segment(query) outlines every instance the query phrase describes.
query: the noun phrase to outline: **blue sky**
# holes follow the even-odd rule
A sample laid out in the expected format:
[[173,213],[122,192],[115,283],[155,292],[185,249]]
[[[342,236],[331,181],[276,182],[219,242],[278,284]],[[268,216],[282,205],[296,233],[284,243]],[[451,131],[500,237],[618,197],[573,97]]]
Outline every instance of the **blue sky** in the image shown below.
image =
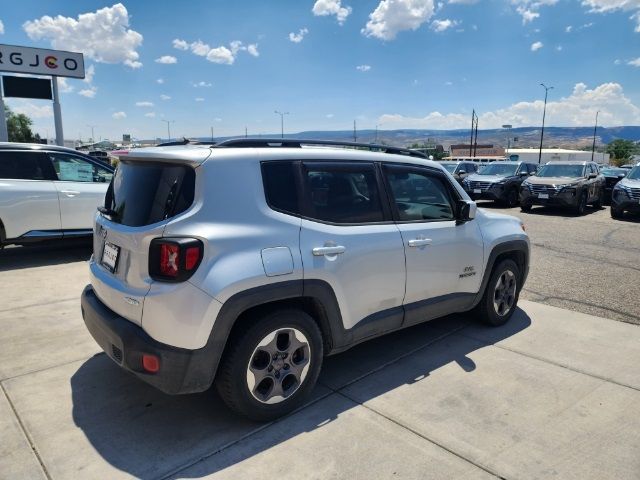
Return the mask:
[[[87,81],[66,79],[61,97],[66,138],[89,137],[94,124],[96,137],[117,139],[127,132],[138,138],[166,137],[166,120],[172,120],[172,135],[206,136],[213,125],[215,135],[253,134],[278,133],[281,119],[273,110],[290,111],[285,118],[285,131],[351,129],[355,118],[359,128],[467,128],[473,107],[480,115],[480,128],[493,128],[505,123],[522,126],[540,124],[543,93],[540,81],[553,86],[547,112],[548,124],[560,126],[591,125],[598,109],[603,126],[640,124],[640,0],[373,0],[167,1],[133,1],[123,2],[22,0],[8,4],[0,11],[0,43],[59,48],[84,52],[86,66],[94,72]],[[10,99],[11,108],[31,115],[39,133],[53,135],[53,121],[47,101]]]

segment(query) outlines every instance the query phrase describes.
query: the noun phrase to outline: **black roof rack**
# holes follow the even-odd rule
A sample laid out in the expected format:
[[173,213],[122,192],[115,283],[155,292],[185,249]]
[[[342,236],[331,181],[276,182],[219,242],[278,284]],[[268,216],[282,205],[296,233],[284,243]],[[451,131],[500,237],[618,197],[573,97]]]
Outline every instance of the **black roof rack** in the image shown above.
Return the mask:
[[406,148],[377,144],[327,140],[292,139],[272,138],[236,138],[222,141],[211,147],[214,148],[266,148],[270,147],[275,148],[302,148],[303,145],[312,146],[316,145],[346,147],[357,149],[365,149],[385,153],[403,155],[414,157],[427,159],[429,157],[422,152]]

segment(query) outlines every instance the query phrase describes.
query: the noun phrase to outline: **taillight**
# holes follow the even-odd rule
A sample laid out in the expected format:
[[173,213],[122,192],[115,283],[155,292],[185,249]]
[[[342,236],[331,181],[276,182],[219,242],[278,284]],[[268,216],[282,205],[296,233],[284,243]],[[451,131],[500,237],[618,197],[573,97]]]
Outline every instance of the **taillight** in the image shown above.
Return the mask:
[[202,259],[203,253],[203,245],[200,240],[189,238],[158,238],[151,241],[149,259],[149,273],[152,278],[156,280],[172,282],[179,282],[184,281],[191,277],[198,267]]

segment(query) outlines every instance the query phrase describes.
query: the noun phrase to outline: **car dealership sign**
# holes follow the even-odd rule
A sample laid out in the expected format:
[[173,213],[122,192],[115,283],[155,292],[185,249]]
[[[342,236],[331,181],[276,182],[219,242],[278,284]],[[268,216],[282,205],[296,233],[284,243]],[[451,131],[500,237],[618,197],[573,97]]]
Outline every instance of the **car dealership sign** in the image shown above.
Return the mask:
[[83,54],[79,53],[0,44],[0,72],[14,72],[28,74],[78,78],[85,78]]

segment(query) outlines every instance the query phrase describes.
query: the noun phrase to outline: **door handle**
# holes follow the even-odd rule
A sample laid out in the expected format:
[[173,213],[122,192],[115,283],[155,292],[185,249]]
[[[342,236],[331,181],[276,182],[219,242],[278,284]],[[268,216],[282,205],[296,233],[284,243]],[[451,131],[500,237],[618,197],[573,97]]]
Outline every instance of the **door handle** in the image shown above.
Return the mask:
[[347,248],[337,245],[339,246],[331,246],[317,247],[312,249],[313,256],[334,255],[341,254],[345,252]]
[[60,192],[65,194],[65,195],[69,197],[73,197],[80,194],[80,192],[79,191],[69,190],[63,190]]
[[433,244],[432,243],[432,239],[420,238],[416,239],[413,239],[408,242],[409,247],[419,247],[429,245]]

